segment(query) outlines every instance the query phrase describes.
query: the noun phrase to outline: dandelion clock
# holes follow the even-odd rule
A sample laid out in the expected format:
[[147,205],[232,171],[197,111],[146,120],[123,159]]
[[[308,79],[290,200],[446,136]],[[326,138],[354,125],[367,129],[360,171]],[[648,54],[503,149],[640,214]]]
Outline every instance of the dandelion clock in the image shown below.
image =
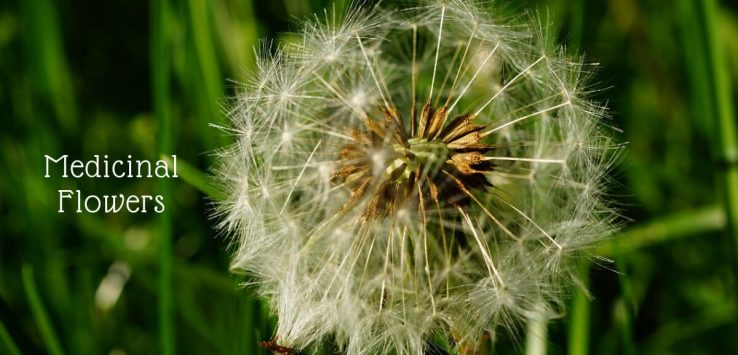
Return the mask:
[[347,354],[422,354],[439,338],[453,351],[473,353],[484,339],[534,317],[560,315],[569,288],[576,280],[573,265],[597,242],[612,233],[614,213],[601,199],[615,148],[601,122],[605,108],[588,98],[587,74],[590,67],[548,42],[543,26],[522,21],[527,16],[504,16],[494,3],[453,0],[409,3],[355,4],[345,12],[326,10],[304,23],[296,41],[262,50],[255,74],[233,99],[229,114],[236,143],[221,152],[217,176],[228,195],[218,206],[222,227],[233,238],[233,269],[251,276],[256,289],[278,318],[271,350],[285,353],[325,346]]

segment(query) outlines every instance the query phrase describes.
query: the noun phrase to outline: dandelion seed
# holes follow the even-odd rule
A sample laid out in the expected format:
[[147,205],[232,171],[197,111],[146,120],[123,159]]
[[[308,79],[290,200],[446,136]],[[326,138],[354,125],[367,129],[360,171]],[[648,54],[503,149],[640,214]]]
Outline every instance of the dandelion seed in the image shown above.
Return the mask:
[[237,95],[231,115],[238,143],[222,152],[219,179],[230,194],[220,205],[221,226],[233,235],[234,250],[233,269],[249,273],[279,319],[274,340],[262,344],[270,350],[285,354],[330,342],[345,353],[422,353],[437,334],[445,335],[459,352],[473,352],[485,337],[530,318],[561,313],[562,296],[574,275],[572,260],[612,232],[613,211],[601,200],[615,148],[599,125],[606,109],[587,99],[586,67],[544,40],[536,26],[497,17],[472,0],[427,1],[413,8],[352,7],[344,14],[328,11],[305,23],[300,42],[264,52],[253,80]]

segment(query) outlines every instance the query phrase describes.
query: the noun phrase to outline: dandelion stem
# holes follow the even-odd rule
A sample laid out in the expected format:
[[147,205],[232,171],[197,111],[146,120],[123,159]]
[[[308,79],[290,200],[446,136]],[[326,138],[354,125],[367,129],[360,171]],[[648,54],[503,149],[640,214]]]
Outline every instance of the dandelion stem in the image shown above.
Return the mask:
[[542,311],[537,314],[535,314],[528,320],[526,332],[526,348],[525,355],[547,355],[547,334],[548,330],[546,318]]

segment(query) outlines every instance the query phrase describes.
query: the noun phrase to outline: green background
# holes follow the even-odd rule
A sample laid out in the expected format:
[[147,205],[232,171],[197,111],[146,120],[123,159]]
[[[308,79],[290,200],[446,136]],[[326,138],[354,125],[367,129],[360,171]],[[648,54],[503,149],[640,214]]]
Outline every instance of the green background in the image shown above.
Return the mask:
[[[283,32],[297,29],[296,21],[330,5],[325,1],[171,0],[143,1],[25,0],[0,3],[0,146],[2,166],[0,173],[0,353],[102,354],[183,353],[263,353],[256,342],[271,339],[274,321],[249,290],[238,285],[249,280],[229,273],[227,239],[215,231],[211,204],[205,193],[218,197],[201,172],[211,167],[213,150],[227,145],[232,139],[208,124],[227,125],[223,112],[227,98],[254,68],[254,48],[262,38],[290,40]],[[535,11],[561,28],[561,41],[571,53],[583,53],[590,62],[600,62],[595,99],[609,102],[613,125],[624,130],[615,139],[629,145],[613,176],[617,182],[607,198],[622,211],[625,228],[616,241],[599,246],[598,253],[614,261],[587,265],[592,303],[582,291],[573,292],[567,317],[549,322],[547,345],[550,354],[738,354],[736,239],[738,235],[738,142],[735,137],[735,91],[732,83],[738,83],[738,5],[732,1],[702,0],[531,0],[515,2],[514,6]],[[90,160],[93,154],[156,160],[161,153],[178,154],[180,179],[44,179],[44,154]],[[168,211],[163,214],[57,214],[58,188],[80,189],[85,194],[164,194]],[[116,303],[107,309],[96,300],[96,292],[107,275],[119,273],[122,264],[131,273]],[[493,350],[498,354],[529,352],[524,326]]]

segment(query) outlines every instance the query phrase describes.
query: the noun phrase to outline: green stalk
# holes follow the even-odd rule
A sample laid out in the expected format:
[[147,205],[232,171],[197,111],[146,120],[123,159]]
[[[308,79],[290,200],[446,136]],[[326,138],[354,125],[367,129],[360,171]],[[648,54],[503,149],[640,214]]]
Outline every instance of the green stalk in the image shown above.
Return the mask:
[[626,230],[623,235],[613,239],[608,243],[602,245],[595,250],[595,254],[610,257],[617,255],[624,255],[636,250],[653,245],[661,244],[686,237],[723,229],[726,224],[725,214],[721,205],[711,205],[690,211],[680,212],[665,216]]
[[[214,44],[215,38],[211,30],[212,3],[205,0],[187,0],[189,19],[189,24],[192,36],[195,57],[197,66],[196,71],[191,74],[190,83],[192,87],[191,93],[197,101],[200,109],[204,111],[199,115],[197,125],[204,129],[210,124],[214,123],[221,124],[223,120],[218,101],[224,97],[223,86],[223,79],[218,56]],[[213,129],[203,130],[202,139],[208,149],[213,149],[229,143],[226,138]]]
[[49,353],[53,355],[60,355],[64,354],[61,344],[50,320],[37,289],[33,276],[33,267],[27,263],[22,266],[22,282],[26,293],[33,317],[39,329],[40,333]]
[[[185,161],[178,159],[177,173],[182,179],[184,181],[210,198],[215,201],[223,201],[225,197],[224,193],[211,184],[206,174],[194,166]],[[170,155],[161,155],[160,159],[167,161],[170,170],[173,174],[173,162]]]
[[[151,66],[153,101],[154,111],[158,127],[157,135],[158,151],[160,155],[170,154],[172,150],[171,122],[169,108],[170,104],[169,81],[169,12],[169,5],[167,0],[156,0],[152,2],[151,21],[152,34],[151,43]],[[170,355],[175,353],[172,289],[172,241],[171,204],[170,209],[158,215],[159,267],[158,294],[160,345],[160,354]],[[167,202],[170,198],[170,189],[168,179],[158,179],[156,187],[158,193]]]
[[703,47],[704,40],[702,38],[701,27],[699,23],[699,19],[695,19],[695,12],[693,0],[679,0],[680,10],[680,16],[684,19],[681,24],[682,26],[682,40],[685,48],[684,52],[686,63],[692,63],[687,66],[691,93],[690,110],[692,117],[691,125],[697,128],[702,128],[706,131],[713,128],[714,124],[711,120],[715,115],[715,110],[712,103],[711,85],[709,80],[710,74],[708,68],[708,61],[707,56]]
[[[586,260],[578,261],[577,269],[582,278],[581,283],[574,291],[568,324],[568,355],[585,355],[589,353],[589,348],[591,301],[586,289],[589,285],[589,272],[590,262]],[[585,12],[585,2],[582,0],[571,0],[568,5],[569,17],[568,45],[570,49],[578,52],[581,51],[581,44],[583,40],[583,32]]]
[[[577,288],[574,292],[572,303],[571,311],[568,324],[568,341],[569,339],[568,352],[569,355],[585,355],[589,354],[590,312],[590,300],[585,290],[581,288]],[[589,281],[589,262],[582,261],[579,265],[579,273],[582,278],[581,283],[581,287],[588,287]]]
[[214,4],[214,14],[213,23],[217,30],[216,37],[224,53],[224,57],[228,63],[224,71],[233,76],[238,80],[244,82],[250,79],[244,68],[254,68],[255,58],[254,47],[258,45],[259,40],[258,29],[258,22],[254,8],[254,4],[250,1],[241,1],[239,2],[218,2]]
[[621,333],[622,339],[622,352],[626,355],[636,355],[636,348],[633,335],[633,315],[635,311],[631,288],[626,275],[628,272],[625,264],[625,256],[619,255],[615,258],[616,262],[616,268],[618,272],[618,279],[621,290],[623,309],[621,324],[622,329]]
[[[733,94],[730,71],[727,62],[727,58],[723,50],[723,41],[720,37],[717,27],[719,19],[717,13],[717,0],[694,0],[697,4],[704,28],[708,57],[710,61],[709,65],[713,88],[713,104],[716,109],[716,116],[722,162],[725,166],[725,171],[721,176],[724,192],[724,200],[727,225],[727,229],[733,246],[733,262],[735,277],[738,277],[738,125],[733,105]],[[738,299],[738,283],[734,284],[736,296]],[[738,332],[738,323],[735,328]]]
[[27,44],[29,65],[32,70],[28,72],[36,89],[43,99],[48,100],[62,128],[72,133],[77,128],[78,120],[74,94],[70,72],[64,52],[61,27],[57,17],[58,13],[56,1],[34,0],[20,2],[24,19],[27,23],[25,44]]
[[1,319],[0,320],[0,339],[4,345],[4,348],[7,353],[11,355],[22,355],[19,349],[10,335]]

